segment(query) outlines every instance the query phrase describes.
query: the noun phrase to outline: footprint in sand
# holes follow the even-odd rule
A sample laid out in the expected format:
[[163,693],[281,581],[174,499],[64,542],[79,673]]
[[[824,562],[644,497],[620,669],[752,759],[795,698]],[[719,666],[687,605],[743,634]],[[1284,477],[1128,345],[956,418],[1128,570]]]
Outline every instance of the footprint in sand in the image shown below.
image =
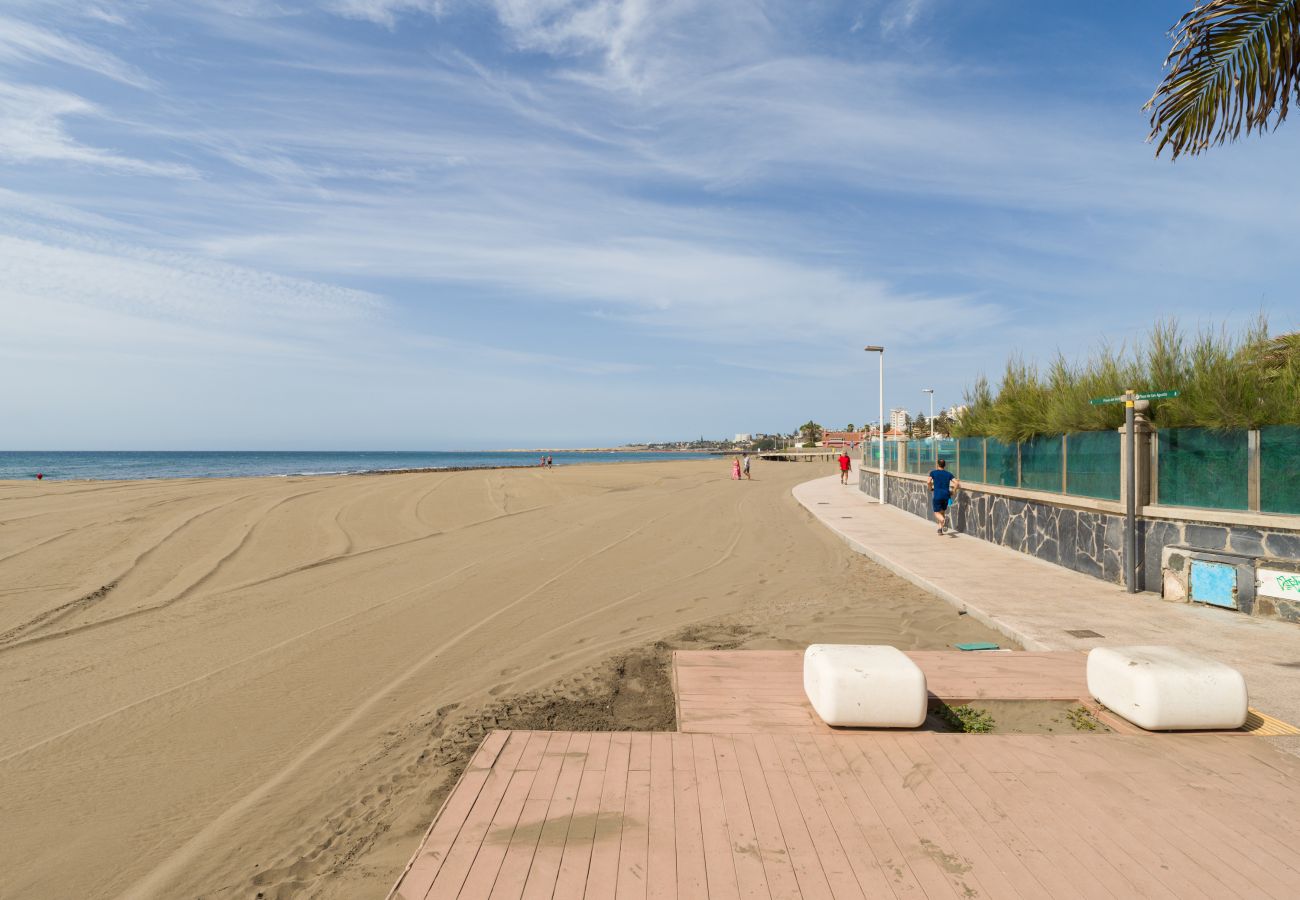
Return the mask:
[[518,666],[510,666],[500,671],[498,676],[505,677],[509,677],[519,673],[522,669]]
[[489,695],[494,697],[499,696],[510,688],[512,683],[506,682],[494,686],[488,690]]

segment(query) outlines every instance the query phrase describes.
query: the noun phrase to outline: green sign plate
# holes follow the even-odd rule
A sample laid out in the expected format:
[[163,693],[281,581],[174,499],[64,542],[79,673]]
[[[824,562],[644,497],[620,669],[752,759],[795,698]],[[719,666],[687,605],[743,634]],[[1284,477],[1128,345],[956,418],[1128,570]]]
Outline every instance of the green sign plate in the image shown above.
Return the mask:
[[[1136,392],[1131,399],[1138,400],[1147,400],[1172,398],[1180,396],[1180,391],[1175,390],[1167,391]],[[1115,403],[1122,403],[1131,398],[1126,395],[1118,395],[1116,396],[1099,398],[1089,401],[1093,405],[1101,405]]]

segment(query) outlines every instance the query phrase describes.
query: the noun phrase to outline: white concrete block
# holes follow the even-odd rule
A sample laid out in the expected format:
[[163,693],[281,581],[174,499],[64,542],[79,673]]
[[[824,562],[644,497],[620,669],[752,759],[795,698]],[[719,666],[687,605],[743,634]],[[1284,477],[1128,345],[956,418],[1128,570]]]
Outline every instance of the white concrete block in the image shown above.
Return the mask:
[[813,708],[826,723],[833,726],[912,728],[920,726],[926,718],[928,699],[925,675],[908,656],[893,646],[814,644],[806,649],[804,659],[804,688]]
[[1087,660],[1087,681],[1089,692],[1102,704],[1127,720],[1147,730],[1237,729],[1245,723],[1248,709],[1247,686],[1240,672],[1214,660],[1168,646],[1098,647],[1090,651]]

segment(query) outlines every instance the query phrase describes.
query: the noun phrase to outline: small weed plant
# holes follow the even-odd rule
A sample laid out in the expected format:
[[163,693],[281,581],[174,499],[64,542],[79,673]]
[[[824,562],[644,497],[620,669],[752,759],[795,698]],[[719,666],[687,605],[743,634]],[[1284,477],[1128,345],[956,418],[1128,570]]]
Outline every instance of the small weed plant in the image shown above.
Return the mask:
[[1084,706],[1078,706],[1068,710],[1066,716],[1071,726],[1078,731],[1094,732],[1098,729],[1099,723],[1094,714]]
[[988,711],[977,709],[968,705],[953,707],[942,705],[936,711],[939,717],[960,731],[967,733],[990,733],[994,727],[994,719]]

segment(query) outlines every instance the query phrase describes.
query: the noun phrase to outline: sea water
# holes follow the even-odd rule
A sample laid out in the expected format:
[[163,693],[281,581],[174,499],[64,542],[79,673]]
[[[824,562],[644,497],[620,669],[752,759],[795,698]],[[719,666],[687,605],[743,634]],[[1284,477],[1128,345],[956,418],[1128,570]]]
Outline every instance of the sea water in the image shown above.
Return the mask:
[[[349,474],[415,469],[446,469],[518,466],[537,466],[543,453],[524,451],[93,451],[0,451],[0,479],[32,479],[39,473],[49,479],[97,479],[191,478]],[[605,463],[710,458],[711,453],[653,452],[550,451],[556,466],[580,463]]]

